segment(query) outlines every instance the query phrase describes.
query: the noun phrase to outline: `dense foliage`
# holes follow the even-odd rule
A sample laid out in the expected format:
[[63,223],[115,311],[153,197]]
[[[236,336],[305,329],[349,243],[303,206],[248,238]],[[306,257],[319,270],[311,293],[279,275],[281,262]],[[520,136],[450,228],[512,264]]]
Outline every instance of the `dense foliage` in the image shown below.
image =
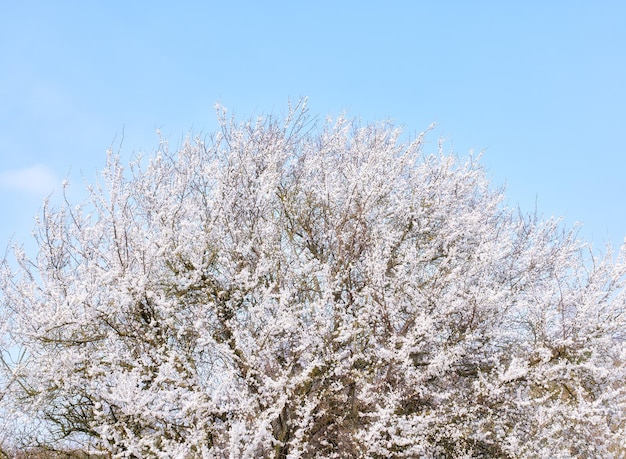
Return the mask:
[[17,270],[5,259],[1,273],[3,345],[3,413],[21,444],[91,449],[117,457],[216,457],[220,458],[395,457],[616,457],[625,452],[624,259],[597,258],[554,220],[541,222],[504,207],[502,192],[491,190],[483,168],[472,158],[463,161],[440,150],[426,154],[423,136],[403,144],[399,132],[384,124],[362,126],[343,117],[316,127],[300,104],[283,121],[270,117],[240,124],[220,113],[221,130],[208,140],[192,139],[171,153],[163,140],[157,154],[123,168],[120,159],[111,153],[101,182],[91,188],[87,203],[44,209],[38,228],[39,255],[33,261],[16,249]]

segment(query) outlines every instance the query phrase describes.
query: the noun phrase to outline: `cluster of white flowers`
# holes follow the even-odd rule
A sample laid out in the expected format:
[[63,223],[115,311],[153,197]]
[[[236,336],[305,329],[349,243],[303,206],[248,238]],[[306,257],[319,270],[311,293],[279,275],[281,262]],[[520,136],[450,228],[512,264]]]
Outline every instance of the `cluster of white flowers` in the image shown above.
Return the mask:
[[92,188],[88,203],[44,210],[38,229],[39,256],[33,261],[16,251],[17,271],[5,259],[0,276],[4,371],[2,401],[20,421],[16,438],[24,444],[63,448],[67,443],[118,457],[281,458],[346,457],[616,457],[626,452],[624,259],[597,258],[555,221],[540,222],[503,207],[502,192],[491,190],[483,169],[473,158],[463,161],[439,151],[426,154],[422,137],[402,144],[399,132],[384,124],[362,126],[343,117],[316,128],[302,104],[293,107],[284,121],[270,118],[239,124],[222,116],[222,130],[207,142],[197,138],[171,153],[163,141],[157,155],[124,168],[112,153],[101,182]]

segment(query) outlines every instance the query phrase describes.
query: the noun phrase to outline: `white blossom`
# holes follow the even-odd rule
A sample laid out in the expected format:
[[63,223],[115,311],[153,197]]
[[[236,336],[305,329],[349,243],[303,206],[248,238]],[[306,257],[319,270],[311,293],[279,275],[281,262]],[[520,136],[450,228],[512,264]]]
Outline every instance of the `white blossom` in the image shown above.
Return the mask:
[[176,457],[228,458],[397,457],[620,457],[625,453],[624,324],[624,258],[596,257],[555,219],[542,222],[504,207],[502,191],[491,189],[483,169],[475,158],[464,160],[439,151],[425,152],[424,136],[403,144],[400,132],[385,124],[364,125],[341,117],[314,126],[302,102],[291,108],[284,122],[271,117],[239,124],[218,107],[222,130],[207,141],[191,139],[173,153],[162,138],[158,154],[124,167],[112,152],[100,182],[92,185],[88,202],[44,209],[38,224],[39,254],[31,261],[18,247],[15,270],[5,258],[0,276],[3,373],[2,402],[16,418],[15,442],[61,449],[71,445],[121,458]]

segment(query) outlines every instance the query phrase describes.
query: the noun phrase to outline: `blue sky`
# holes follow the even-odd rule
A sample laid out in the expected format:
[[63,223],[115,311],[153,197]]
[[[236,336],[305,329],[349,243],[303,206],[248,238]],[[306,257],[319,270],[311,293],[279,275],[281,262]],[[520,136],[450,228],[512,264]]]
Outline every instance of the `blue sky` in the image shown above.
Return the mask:
[[153,151],[157,144],[155,129],[159,128],[175,147],[188,131],[209,133],[216,129],[214,106],[218,101],[241,118],[285,110],[287,100],[308,96],[311,111],[321,117],[345,112],[366,121],[391,119],[411,135],[437,123],[429,138],[433,152],[442,137],[447,149],[462,155],[485,150],[482,161],[496,185],[506,183],[508,203],[545,217],[563,216],[567,225],[582,221],[581,237],[601,249],[607,240],[618,246],[626,234],[626,2],[528,1],[524,2],[404,1],[177,1],[36,1],[0,2],[0,247],[11,239],[30,244],[30,228],[43,200],[68,176],[75,197],[84,188],[83,180],[92,181],[105,162],[105,151],[123,137],[122,154]]

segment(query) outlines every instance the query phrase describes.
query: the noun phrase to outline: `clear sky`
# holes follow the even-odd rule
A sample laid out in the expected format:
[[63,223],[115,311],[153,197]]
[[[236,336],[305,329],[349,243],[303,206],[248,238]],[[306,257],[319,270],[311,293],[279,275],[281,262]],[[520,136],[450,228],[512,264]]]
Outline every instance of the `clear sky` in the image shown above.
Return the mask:
[[69,177],[73,191],[83,189],[83,180],[92,181],[105,162],[105,151],[123,138],[122,153],[155,150],[158,127],[175,147],[188,131],[209,133],[216,129],[214,106],[218,101],[241,118],[284,111],[288,100],[308,96],[311,111],[323,117],[344,112],[367,121],[390,119],[411,134],[437,123],[429,138],[434,152],[440,137],[446,140],[445,148],[461,155],[484,150],[483,161],[495,185],[506,183],[508,202],[545,217],[563,216],[567,225],[582,221],[581,237],[600,249],[607,240],[618,246],[626,234],[626,1],[527,1],[523,2],[415,1],[168,1],[0,1],[0,249],[11,239],[26,243],[43,198]]

